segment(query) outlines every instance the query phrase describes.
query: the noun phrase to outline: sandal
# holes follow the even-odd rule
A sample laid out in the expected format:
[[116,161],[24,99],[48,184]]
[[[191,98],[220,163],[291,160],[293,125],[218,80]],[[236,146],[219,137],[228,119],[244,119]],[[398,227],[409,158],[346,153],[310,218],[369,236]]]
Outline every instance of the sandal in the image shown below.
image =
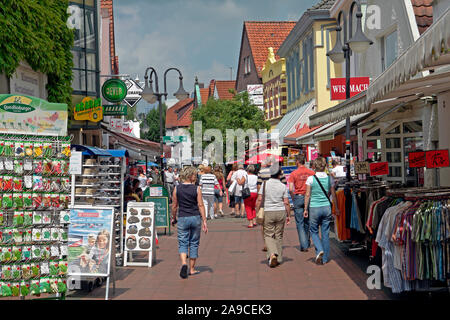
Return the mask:
[[201,272],[197,270],[193,273],[189,273],[189,275],[195,275],[200,273]]
[[187,274],[188,267],[187,265],[183,265],[180,271],[180,277],[184,279],[186,279],[188,276],[188,272]]

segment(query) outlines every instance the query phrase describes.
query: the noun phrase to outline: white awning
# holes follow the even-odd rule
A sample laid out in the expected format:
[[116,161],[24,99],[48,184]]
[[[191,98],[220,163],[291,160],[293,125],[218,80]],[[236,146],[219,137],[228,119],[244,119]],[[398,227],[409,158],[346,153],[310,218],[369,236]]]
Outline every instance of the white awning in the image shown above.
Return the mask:
[[[445,13],[424,32],[418,40],[414,43],[385,71],[376,78],[370,85],[367,91],[359,94],[333,107],[311,116],[310,119],[310,126],[314,126],[342,120],[349,116],[371,111],[375,108],[388,106],[392,101],[392,105],[396,105],[403,102],[409,102],[419,98],[416,94],[426,94],[426,92],[432,92],[437,93],[445,91],[445,85],[442,81],[442,75],[432,74],[428,76],[415,79],[410,79],[420,72],[450,64],[450,7]],[[430,85],[422,86],[425,81],[433,81],[435,77],[439,77],[441,81]],[[421,92],[416,91],[421,88]]]
[[[335,133],[340,130],[346,126],[346,120],[341,120],[343,121],[338,122],[319,132],[315,134],[313,138],[315,142],[323,141],[332,140],[335,138]],[[366,113],[362,114],[350,117],[350,121],[351,125],[352,125],[369,115],[371,113]]]
[[312,99],[301,106],[295,109],[293,109],[286,113],[279,123],[275,129],[279,132],[278,139],[279,137],[280,144],[282,144],[285,136],[289,135],[295,132],[295,128],[298,123],[302,125],[309,122],[308,116],[312,113],[312,108],[315,104],[315,99]]

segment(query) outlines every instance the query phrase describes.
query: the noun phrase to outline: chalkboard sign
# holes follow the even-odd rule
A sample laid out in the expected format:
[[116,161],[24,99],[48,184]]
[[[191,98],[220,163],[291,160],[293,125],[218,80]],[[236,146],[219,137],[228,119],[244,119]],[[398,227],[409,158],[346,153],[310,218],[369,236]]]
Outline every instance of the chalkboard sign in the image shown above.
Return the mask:
[[154,210],[155,208],[155,227],[158,228],[170,228],[169,217],[169,210],[168,197],[146,197],[146,202],[153,202],[155,205]]

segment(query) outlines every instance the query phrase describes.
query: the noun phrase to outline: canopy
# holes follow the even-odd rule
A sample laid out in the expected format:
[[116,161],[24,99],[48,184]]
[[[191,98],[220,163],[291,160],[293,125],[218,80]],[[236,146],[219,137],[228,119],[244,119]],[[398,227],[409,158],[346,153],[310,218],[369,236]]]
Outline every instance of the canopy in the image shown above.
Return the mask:
[[266,153],[264,153],[252,157],[248,159],[245,163],[246,164],[261,164],[267,157],[272,156],[274,157],[277,162],[281,162],[283,161],[283,157]]
[[96,147],[90,146],[76,145],[72,145],[72,148],[74,148],[78,151],[82,151],[82,155],[97,156],[103,156],[110,157],[112,156],[110,152],[108,150],[102,149]]
[[281,144],[284,142],[284,137],[294,132],[295,132],[297,125],[303,126],[304,124],[308,123],[309,119],[308,117],[312,114],[312,109],[315,104],[315,99],[312,99],[297,108],[293,109],[286,113],[280,121],[274,131],[278,130],[278,137]]
[[[147,162],[147,166],[154,167],[158,167],[159,165],[153,162]],[[138,161],[138,166],[145,166],[145,163],[142,163],[142,161]]]
[[129,157],[129,154],[127,150],[113,149],[108,149],[107,151],[114,157],[124,158],[125,157]]

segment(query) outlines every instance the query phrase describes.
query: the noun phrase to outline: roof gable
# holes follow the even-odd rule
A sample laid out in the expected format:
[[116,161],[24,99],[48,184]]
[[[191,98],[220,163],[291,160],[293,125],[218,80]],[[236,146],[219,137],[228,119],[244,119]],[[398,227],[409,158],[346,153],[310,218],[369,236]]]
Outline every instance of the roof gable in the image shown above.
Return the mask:
[[230,100],[234,97],[234,93],[230,93],[230,90],[234,90],[235,88],[236,81],[232,80],[229,81],[225,80],[216,80],[215,83],[215,89],[214,93],[216,94],[217,92],[218,99],[223,100]]
[[[261,78],[261,72],[266,61],[268,48],[272,47],[275,53],[279,48],[294,27],[296,23],[295,21],[244,21],[244,27],[245,31],[244,33],[247,37],[249,42],[253,60],[259,78]],[[279,59],[278,55],[275,59]]]
[[191,117],[191,113],[193,109],[194,105],[194,98],[189,98],[182,100],[177,103],[166,111],[166,122],[165,126],[167,130],[175,127],[189,127],[192,122]]

